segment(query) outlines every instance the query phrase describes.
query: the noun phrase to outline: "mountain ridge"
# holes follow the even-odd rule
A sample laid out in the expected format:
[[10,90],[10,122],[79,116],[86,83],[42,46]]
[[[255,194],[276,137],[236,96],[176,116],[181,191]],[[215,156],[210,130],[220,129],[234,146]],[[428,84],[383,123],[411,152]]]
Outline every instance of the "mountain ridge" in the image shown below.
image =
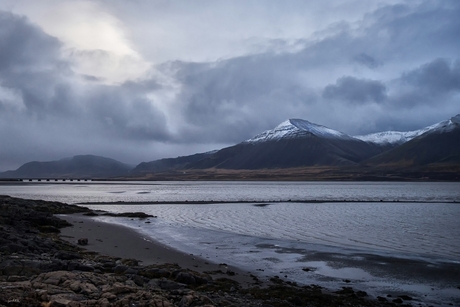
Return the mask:
[[432,164],[460,164],[460,114],[450,119],[431,126],[430,129],[408,141],[393,149],[382,153],[365,161],[365,165],[383,165],[406,166],[424,166]]
[[16,170],[8,171],[0,173],[0,178],[26,178],[30,177],[37,178],[84,178],[103,177],[122,176],[126,175],[131,171],[133,167],[129,165],[110,158],[92,155],[77,155],[70,158],[64,158],[59,160],[42,162],[38,161],[33,161],[25,163]]
[[297,177],[301,168],[333,168],[328,171],[341,175],[327,178],[346,178],[346,173],[362,178],[358,173],[367,174],[370,179],[374,173],[382,174],[387,172],[395,174],[403,170],[414,169],[416,176],[424,176],[420,166],[432,173],[437,169],[449,173],[448,178],[458,178],[448,170],[460,169],[460,113],[447,120],[417,130],[405,132],[386,131],[362,136],[351,136],[339,131],[301,119],[289,119],[276,126],[240,143],[214,151],[139,163],[136,168],[112,159],[89,155],[76,156],[55,161],[43,162],[28,162],[16,170],[0,173],[0,178],[50,177],[59,178],[71,177],[78,178],[111,178],[115,177],[130,178],[150,178],[155,174],[167,174],[178,174],[211,172],[217,174],[227,174],[231,171],[279,170],[286,169],[285,173],[295,169]]
[[[447,120],[413,131],[393,133],[391,130],[372,134],[372,138],[367,139],[362,136],[351,136],[339,131],[301,119],[289,119],[279,124],[273,129],[265,131],[253,137],[235,145],[221,149],[210,155],[204,156],[189,163],[181,166],[184,170],[225,169],[249,170],[264,169],[330,166],[336,167],[366,165],[372,165],[373,157],[381,156],[420,136],[431,133],[454,130],[460,122],[460,114]],[[174,157],[167,160],[173,164]]]
[[425,133],[448,127],[453,127],[456,123],[460,123],[460,114],[459,114],[447,120],[442,121],[432,125],[416,130],[404,132],[400,131],[385,131],[363,135],[358,135],[354,136],[354,137],[364,141],[383,145],[386,144],[397,144],[399,145],[411,140]]

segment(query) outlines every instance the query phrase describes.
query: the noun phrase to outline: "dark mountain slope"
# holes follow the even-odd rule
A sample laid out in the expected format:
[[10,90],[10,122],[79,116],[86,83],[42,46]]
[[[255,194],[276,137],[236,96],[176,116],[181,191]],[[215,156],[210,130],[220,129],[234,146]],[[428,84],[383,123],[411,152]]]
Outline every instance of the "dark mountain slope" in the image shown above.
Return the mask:
[[282,123],[273,129],[264,132],[248,140],[230,147],[224,148],[214,153],[201,154],[171,159],[165,159],[139,164],[132,173],[161,172],[184,169],[206,169],[210,168],[229,169],[259,169],[288,168],[310,166],[331,166],[354,165],[386,150],[393,145],[381,145],[365,142],[329,128],[299,119],[291,119]]
[[127,175],[132,168],[131,166],[112,159],[98,156],[88,155],[81,155],[56,161],[44,162],[29,162],[23,165],[14,171],[8,171],[0,174],[1,178],[78,178],[109,177]]
[[177,169],[181,169],[185,167],[189,164],[206,158],[213,153],[200,153],[188,156],[183,156],[175,158],[169,158],[157,160],[149,162],[143,162],[138,165],[134,168],[132,172],[137,174],[140,173],[161,172],[166,171]]
[[460,115],[457,115],[435,129],[429,131],[405,143],[400,146],[365,161],[366,165],[383,165],[422,166],[432,164],[460,164]]
[[244,142],[231,147],[225,148],[205,159],[189,164],[187,168],[192,169],[218,168],[229,169],[252,169],[275,168],[288,168],[304,166],[321,166],[328,165],[332,166],[357,164],[363,160],[382,152],[378,146],[373,146],[364,142],[356,140],[325,139],[314,135],[304,135],[303,137],[262,142],[252,143]]

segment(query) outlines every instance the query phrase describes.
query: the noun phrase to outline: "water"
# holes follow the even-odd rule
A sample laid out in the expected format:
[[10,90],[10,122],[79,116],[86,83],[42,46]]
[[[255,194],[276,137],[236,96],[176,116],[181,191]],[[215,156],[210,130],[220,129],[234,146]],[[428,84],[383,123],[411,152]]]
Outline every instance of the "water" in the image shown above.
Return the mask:
[[99,202],[112,202],[123,201],[127,202],[174,201],[225,201],[229,202],[248,201],[260,202],[298,200],[345,201],[386,201],[445,202],[460,201],[460,183],[445,183],[441,182],[431,183],[381,182],[213,182],[99,182],[63,183],[40,183],[4,185],[0,185],[0,193],[26,198],[60,201],[68,203]]
[[[104,221],[119,223],[136,229],[172,247],[207,258],[215,262],[223,262],[254,270],[265,276],[279,275],[300,283],[317,283],[335,288],[345,279],[375,295],[405,292],[437,306],[450,303],[460,306],[460,273],[460,183],[290,182],[163,182],[93,183],[29,184],[0,185],[0,193],[18,197],[59,201],[70,203],[92,202],[91,208],[116,212],[141,211],[159,216],[148,224],[136,219],[99,218]],[[191,204],[192,201],[227,202],[219,204]],[[102,202],[111,203],[119,201],[130,202],[123,204],[96,204]],[[161,204],[161,202],[182,202],[182,204]],[[405,260],[410,260],[410,266],[406,265]]]

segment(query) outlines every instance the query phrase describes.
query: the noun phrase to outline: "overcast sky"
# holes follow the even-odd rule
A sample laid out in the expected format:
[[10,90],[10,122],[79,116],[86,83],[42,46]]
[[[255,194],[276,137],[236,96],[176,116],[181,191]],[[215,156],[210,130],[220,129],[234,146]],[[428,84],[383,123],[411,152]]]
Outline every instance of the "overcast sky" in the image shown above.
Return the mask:
[[460,112],[460,1],[368,0],[275,1],[269,0],[194,1],[136,0],[67,1],[63,0],[0,0],[0,171],[16,168],[29,160],[48,161],[80,154],[102,155],[132,164],[217,149],[243,141],[290,118],[301,118],[353,135],[388,130],[404,131],[418,129],[452,117]]

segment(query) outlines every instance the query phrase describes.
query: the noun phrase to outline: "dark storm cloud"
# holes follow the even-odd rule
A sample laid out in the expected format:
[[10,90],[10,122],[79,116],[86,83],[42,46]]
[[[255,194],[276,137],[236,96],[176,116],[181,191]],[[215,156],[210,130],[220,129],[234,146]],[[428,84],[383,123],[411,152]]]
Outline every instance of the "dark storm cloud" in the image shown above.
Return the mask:
[[20,17],[8,12],[0,11],[0,73],[4,73],[7,71],[17,70],[21,68],[29,70],[33,68],[39,69],[52,68],[58,64],[60,44],[58,40],[44,33],[37,27],[30,24],[25,17]]
[[353,57],[353,61],[354,61],[371,69],[377,68],[377,67],[381,65],[381,63],[371,56],[365,53],[361,53]]
[[314,100],[308,88],[301,86],[292,74],[292,69],[287,68],[292,64],[278,61],[276,55],[264,55],[241,57],[212,64],[199,64],[175,63],[179,66],[178,78],[184,86],[179,100],[183,102],[181,110],[183,115],[189,123],[193,124],[196,129],[183,131],[181,137],[196,141],[200,138],[210,140],[220,140],[224,142],[239,142],[274,125],[279,124],[281,118],[287,118],[295,112],[299,112],[306,100]]
[[91,121],[100,131],[116,139],[123,138],[128,139],[165,141],[169,139],[169,134],[166,128],[166,123],[164,115],[144,97],[137,91],[132,90],[132,85],[128,84],[120,86],[97,86],[84,97],[88,102],[86,113],[87,119]]
[[372,102],[383,102],[386,98],[386,87],[382,82],[373,80],[358,79],[353,77],[348,76],[338,79],[335,85],[329,85],[325,87],[322,96],[326,99],[336,99],[346,101],[353,104],[360,104]]
[[[460,90],[460,64],[459,60],[451,61],[444,59],[436,59],[431,62],[424,64],[417,68],[402,74],[394,83],[398,84],[398,88],[386,102],[386,107],[389,112],[405,112],[416,111],[422,109],[430,109],[434,113],[442,112],[444,109],[446,113],[446,119],[460,112],[460,102],[459,98]],[[424,116],[429,116],[428,111]],[[397,129],[403,130],[403,126]],[[418,122],[415,118],[413,122]],[[403,124],[408,125],[407,121]]]
[[445,59],[437,59],[420,67],[420,68],[407,73],[403,76],[402,80],[415,87],[425,92],[438,94],[439,93],[447,94],[453,91],[460,91],[460,61],[458,60],[453,63]]
[[446,56],[458,56],[458,51],[460,47],[460,42],[457,38],[460,30],[460,21],[458,17],[460,10],[460,2],[452,0],[443,2],[429,1],[423,2],[419,5],[414,7],[403,5],[386,6],[365,17],[365,21],[368,20],[372,22],[371,26],[367,27],[366,32],[367,40],[370,45],[367,49],[381,51],[378,53],[368,53],[374,55],[378,54],[387,59],[404,59],[413,60],[421,57],[425,58],[434,56],[437,54],[443,54]]
[[0,85],[4,88],[18,93],[27,112],[33,116],[42,117],[46,116],[47,111],[53,110],[53,96],[63,94],[59,79],[70,72],[68,65],[60,58],[60,44],[58,40],[45,34],[38,28],[28,23],[26,19],[12,14],[0,11]]

